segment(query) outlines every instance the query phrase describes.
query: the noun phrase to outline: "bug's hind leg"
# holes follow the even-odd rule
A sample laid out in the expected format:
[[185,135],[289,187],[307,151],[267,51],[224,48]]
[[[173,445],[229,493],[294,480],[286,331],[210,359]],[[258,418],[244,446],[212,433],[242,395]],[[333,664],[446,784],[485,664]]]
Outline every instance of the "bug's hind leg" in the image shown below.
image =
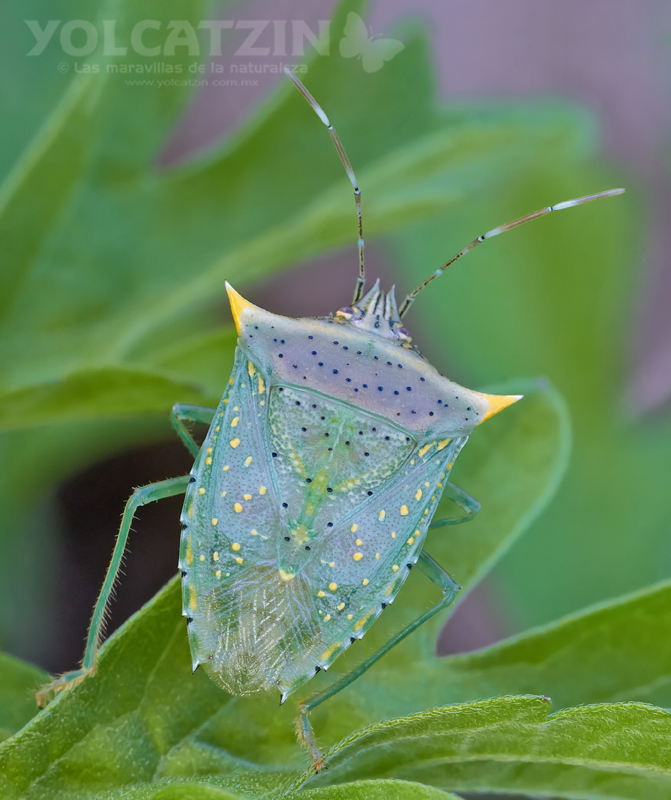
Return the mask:
[[443,497],[446,497],[458,506],[465,512],[464,515],[456,517],[450,517],[432,521],[429,527],[432,529],[449,525],[460,524],[472,520],[475,515],[480,511],[481,506],[479,502],[462,489],[451,483],[447,483],[443,492]]
[[424,573],[443,593],[442,599],[420,617],[401,630],[376,652],[352,671],[318,694],[300,702],[297,727],[299,740],[310,750],[316,771],[323,769],[326,765],[319,750],[308,716],[313,709],[345,688],[364,673],[383,656],[397,644],[427,621],[451,604],[460,588],[446,571],[426,553],[422,552],[417,563]]
[[118,573],[135,513],[138,508],[149,503],[169,497],[185,493],[189,482],[189,475],[136,488],[126,504],[110,564],[99,596],[95,606],[88,634],[86,648],[80,669],[66,673],[38,690],[36,699],[39,706],[44,707],[57,693],[80,683],[86,676],[94,673],[97,665],[97,657],[108,604]]

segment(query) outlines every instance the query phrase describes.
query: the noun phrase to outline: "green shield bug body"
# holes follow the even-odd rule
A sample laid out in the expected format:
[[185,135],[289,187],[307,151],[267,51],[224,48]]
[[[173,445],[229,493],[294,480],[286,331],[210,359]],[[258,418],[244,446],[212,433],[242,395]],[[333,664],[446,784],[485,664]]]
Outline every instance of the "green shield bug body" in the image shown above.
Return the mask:
[[[324,111],[300,82],[288,73],[329,131],[354,188],[358,223],[359,274],[352,304],[325,318],[289,319],[253,306],[226,284],[239,337],[233,370],[218,409],[175,405],[172,419],[179,435],[196,458],[190,475],[136,489],[126,506],[112,560],[94,612],[81,669],[62,676],[37,694],[43,705],[54,692],[73,685],[95,670],[104,614],[119,568],[134,514],[139,506],[173,495],[185,493],[179,563],[193,668],[201,664],[212,681],[234,695],[279,690],[282,702],[363,635],[397,594],[415,563],[443,591],[443,599],[353,671],[301,706],[299,736],[311,750],[317,769],[322,763],[308,720],[308,712],[358,677],[390,648],[451,602],[459,586],[422,549],[428,528],[466,521],[480,508],[477,502],[448,481],[453,463],[475,427],[520,397],[487,395],[463,388],[439,374],[421,355],[401,321],[418,292],[456,260],[487,239],[544,214],[622,192],[616,189],[548,207],[480,235],[397,305],[393,289],[386,294],[377,283],[365,294],[364,248],[359,184],[339,140]],[[464,510],[465,515],[440,521],[432,518],[444,494]],[[203,446],[198,447],[184,424],[185,420],[210,424]]]

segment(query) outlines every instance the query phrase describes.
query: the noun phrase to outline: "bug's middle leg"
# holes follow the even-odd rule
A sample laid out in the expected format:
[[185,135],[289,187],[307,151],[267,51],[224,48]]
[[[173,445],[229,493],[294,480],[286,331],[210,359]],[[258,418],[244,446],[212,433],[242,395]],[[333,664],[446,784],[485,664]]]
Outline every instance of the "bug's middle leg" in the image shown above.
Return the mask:
[[313,709],[345,688],[364,673],[397,644],[427,621],[451,604],[460,588],[446,571],[426,553],[422,552],[417,563],[424,573],[443,593],[443,598],[420,617],[401,630],[364,662],[320,693],[306,700],[300,702],[297,728],[299,740],[310,750],[316,771],[322,769],[325,765],[317,744],[308,716]]
[[91,619],[84,656],[80,669],[66,673],[40,689],[36,694],[37,703],[41,707],[45,706],[55,693],[74,686],[95,671],[98,651],[107,609],[126,546],[128,536],[135,513],[139,507],[158,500],[185,493],[190,479],[188,475],[137,488],[127,502],[122,518],[111,561]]

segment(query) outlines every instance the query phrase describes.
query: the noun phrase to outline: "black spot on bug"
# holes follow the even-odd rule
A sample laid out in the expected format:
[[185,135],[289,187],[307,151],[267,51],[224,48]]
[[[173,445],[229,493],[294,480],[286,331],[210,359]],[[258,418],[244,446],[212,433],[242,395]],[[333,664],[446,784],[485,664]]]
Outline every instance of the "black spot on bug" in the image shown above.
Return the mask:
[[357,354],[362,354],[362,351],[357,351]]
[[388,361],[387,363],[388,365],[392,365],[392,362]]
[[367,494],[368,496],[372,496],[373,494],[373,492],[372,491],[368,491]]
[[394,390],[394,395],[399,395],[399,391],[398,390]]
[[295,401],[295,405],[299,406],[301,405],[300,401]]
[[378,430],[374,427],[373,426],[371,430],[374,432],[375,432]]
[[359,431],[359,433],[358,431],[359,435],[363,435],[363,431]]
[[327,431],[324,435],[327,439],[330,435]]
[[323,366],[323,362],[318,362],[318,364],[321,368]]
[[279,358],[283,358],[283,354],[281,353],[279,354],[278,355]]
[[327,523],[327,527],[333,527],[333,523],[332,522],[328,522],[330,523]]
[[274,337],[273,342],[277,342],[278,341],[276,337],[275,339]]
[[351,378],[346,378],[346,382],[351,382]]
[[186,618],[187,624],[187,625],[191,624],[193,622],[193,618],[189,617]]
[[311,351],[311,352],[312,355],[316,355],[317,353],[317,351]]
[[316,404],[312,404],[312,408],[316,408]]
[[282,507],[285,508],[289,507],[288,506],[288,504],[286,503],[282,503]]
[[407,392],[408,391],[412,391],[412,387],[408,387],[410,386],[406,387]]
[[348,442],[347,440],[345,443],[346,446],[349,446],[350,444],[349,440]]
[[186,523],[182,523],[181,526],[181,530],[185,530],[189,527],[188,526]]
[[364,384],[362,385],[364,389],[369,387],[366,385],[368,384]]
[[411,563],[407,563],[406,565],[408,570],[411,570],[413,566],[413,564]]
[[467,409],[467,411],[471,411],[471,407],[467,407],[466,411]]
[[290,542],[290,537],[286,536],[285,535],[284,540],[288,542],[289,540]]
[[300,429],[304,432],[305,432],[308,430],[304,427],[303,427]]
[[276,458],[277,457],[277,453],[276,452],[272,452],[272,454],[271,454],[273,458]]
[[278,391],[280,392],[284,391],[283,387],[279,387]]
[[326,419],[324,418],[326,417],[322,416],[320,418],[322,421]]
[[344,350],[348,350],[348,346],[343,346],[342,350],[343,349]]
[[305,480],[308,484],[312,482],[312,479],[308,478],[305,479]]
[[369,454],[368,452],[364,452],[364,456],[366,457],[370,455]]
[[327,487],[327,491],[328,493],[332,493],[333,491],[334,490],[330,487]]
[[358,388],[354,388],[354,391],[357,392],[359,391]]
[[311,335],[308,336],[309,339],[313,339],[314,337]]
[[396,365],[400,368],[403,368],[402,364],[400,364]]
[[379,389],[377,390],[381,392],[382,390],[383,392],[383,387],[381,386],[376,387]]
[[335,345],[337,345],[340,343],[337,341],[333,341],[334,346]]
[[432,412],[429,412],[429,415],[432,416],[434,415],[434,412],[430,411]]
[[307,551],[310,551],[310,547],[309,546],[305,546],[305,548],[303,548]]
[[420,381],[425,381],[425,378],[424,377],[420,377]]
[[187,572],[186,570],[182,570],[181,573],[182,577],[186,577],[187,576]]
[[378,356],[374,356],[375,361],[376,360],[379,360],[379,357]]
[[390,437],[389,436],[385,436],[385,440],[389,441],[390,439]]
[[381,603],[381,609],[384,610],[386,608],[387,604],[385,603]]
[[350,637],[350,642],[351,644],[355,642],[356,642],[356,638],[354,637]]
[[321,671],[321,667],[320,666],[316,666],[314,669],[315,674],[319,673]]
[[189,480],[189,483],[194,483],[196,480],[197,479],[193,476],[191,476]]
[[280,343],[284,344],[285,342],[286,341],[282,339],[281,338]]
[[338,374],[338,370],[337,369],[333,369],[333,374]]

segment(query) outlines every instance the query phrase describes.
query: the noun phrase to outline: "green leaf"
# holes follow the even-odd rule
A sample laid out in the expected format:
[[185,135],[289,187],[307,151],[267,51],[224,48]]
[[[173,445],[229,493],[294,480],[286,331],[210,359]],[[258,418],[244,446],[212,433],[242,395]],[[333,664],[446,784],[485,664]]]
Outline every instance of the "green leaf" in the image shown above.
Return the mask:
[[461,800],[456,795],[444,792],[423,784],[392,780],[382,780],[378,781],[360,781],[311,790],[305,790],[287,795],[290,798],[309,800]]
[[0,653],[0,742],[20,729],[34,716],[37,711],[34,696],[36,689],[48,679],[47,674],[33,666],[10,656],[6,654]]
[[441,788],[468,791],[518,792],[549,797],[632,800],[663,800],[671,793],[671,712],[651,706],[636,704],[597,705],[571,709],[548,716],[550,702],[545,697],[503,697],[467,705],[441,708],[373,726],[344,740],[328,754],[329,769],[307,780],[307,786],[334,784],[356,778],[395,778],[418,781]]

